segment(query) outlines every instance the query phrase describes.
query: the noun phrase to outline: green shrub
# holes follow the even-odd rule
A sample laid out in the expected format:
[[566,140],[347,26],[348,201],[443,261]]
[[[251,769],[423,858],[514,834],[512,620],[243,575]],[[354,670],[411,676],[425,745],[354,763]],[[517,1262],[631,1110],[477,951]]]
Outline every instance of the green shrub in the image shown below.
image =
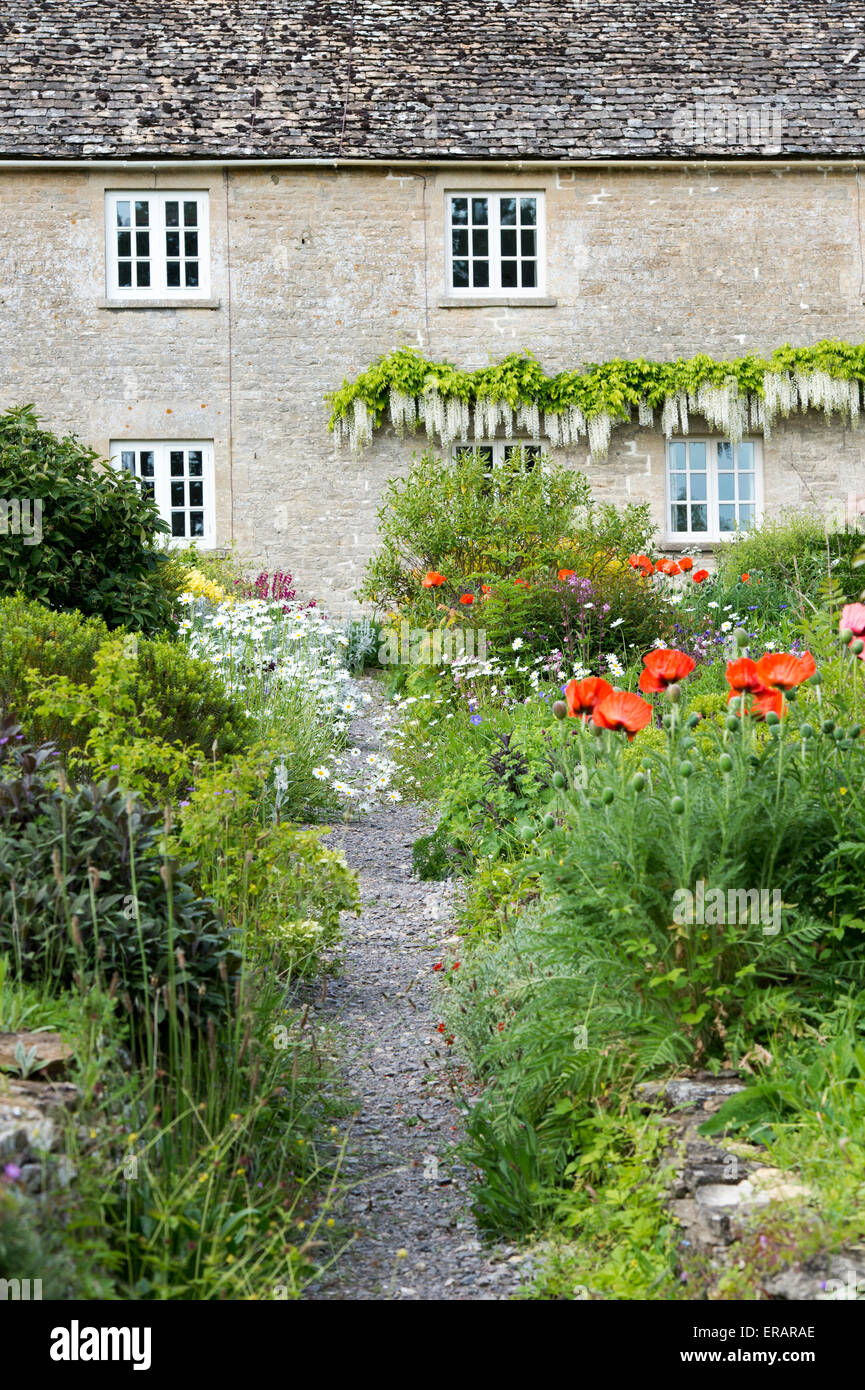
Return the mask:
[[109,626],[149,632],[171,627],[175,595],[166,586],[166,556],[156,546],[168,529],[154,505],[129,475],[100,462],[96,454],[71,437],[60,438],[39,427],[38,418],[30,405],[0,414],[0,497],[30,505],[41,504],[41,539],[33,545],[37,533],[7,535],[0,556],[0,595],[22,592],[53,607],[100,615]]
[[[612,508],[594,506],[586,477],[570,468],[545,460],[528,470],[518,449],[491,474],[488,461],[478,452],[464,453],[452,461],[438,459],[429,451],[414,463],[407,479],[391,481],[379,513],[380,551],[369,563],[359,596],[381,610],[409,606],[420,614],[434,616],[438,602],[456,604],[467,582],[531,572],[539,566],[563,566],[577,548],[592,553],[645,546],[652,532],[646,507],[631,506],[618,513]],[[440,590],[424,591],[420,581],[429,569],[443,574],[447,582]]]
[[145,756],[147,743],[179,746],[212,757],[215,746],[220,755],[240,749],[249,743],[248,721],[240,700],[227,692],[212,665],[190,656],[186,644],[176,639],[113,635],[99,618],[85,618],[80,613],[55,613],[40,604],[18,595],[0,600],[0,710],[18,719],[30,739],[36,742],[53,741],[65,754],[95,738],[89,754],[105,770],[115,763],[132,771],[137,764],[130,755],[135,744]]
[[52,749],[28,744],[15,724],[0,726],[0,953],[8,953],[20,978],[48,981],[68,988],[76,977],[96,975],[108,987],[115,975],[137,1035],[174,1013],[198,1028],[207,1017],[222,1017],[226,1014],[229,978],[238,963],[228,933],[216,919],[212,902],[198,897],[189,884],[189,869],[169,859],[163,851],[163,813],[146,810],[111,783],[74,786],[53,770]]
[[779,517],[766,519],[748,532],[725,544],[718,552],[718,569],[722,583],[730,587],[738,583],[743,572],[751,576],[751,601],[763,606],[769,601],[760,589],[776,589],[781,602],[790,603],[791,594],[801,593],[813,598],[821,583],[832,577],[847,598],[857,597],[862,585],[861,571],[852,569],[852,561],[864,538],[859,530],[829,530],[818,512],[789,509]]

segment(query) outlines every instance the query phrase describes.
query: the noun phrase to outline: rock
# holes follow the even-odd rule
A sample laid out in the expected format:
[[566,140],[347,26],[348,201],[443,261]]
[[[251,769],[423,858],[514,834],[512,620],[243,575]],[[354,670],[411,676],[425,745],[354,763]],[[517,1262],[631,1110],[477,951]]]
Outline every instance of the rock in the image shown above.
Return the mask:
[[20,1073],[20,1065],[16,1058],[19,1045],[28,1056],[35,1049],[35,1066],[33,1074],[43,1079],[60,1077],[67,1073],[68,1064],[72,1057],[72,1049],[64,1043],[59,1033],[45,1032],[0,1033],[0,1070],[10,1070],[14,1073]]

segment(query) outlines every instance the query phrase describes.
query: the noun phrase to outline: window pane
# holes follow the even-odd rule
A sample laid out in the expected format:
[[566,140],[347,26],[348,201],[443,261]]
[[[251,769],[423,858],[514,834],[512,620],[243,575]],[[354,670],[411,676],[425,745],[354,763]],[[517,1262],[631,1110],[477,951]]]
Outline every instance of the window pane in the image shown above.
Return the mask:
[[488,200],[485,198],[472,198],[472,222],[476,225],[486,225],[488,221]]
[[149,256],[149,232],[145,231],[140,231],[136,233],[136,254],[140,257],[145,257]]
[[751,501],[754,497],[754,477],[753,473],[740,473],[739,478],[739,498],[744,501]]
[[686,464],[686,446],[684,442],[678,441],[669,443],[669,453],[670,467],[672,471],[684,471]]
[[152,451],[142,451],[140,455],[140,473],[143,478],[152,478],[154,475],[154,456]]
[[707,508],[705,504],[702,504],[691,507],[692,519],[692,524],[691,528],[693,532],[707,532]]
[[185,522],[185,513],[181,511],[179,512],[172,512],[171,517],[171,532],[173,537],[182,537],[186,535]]
[[718,477],[718,490],[719,500],[724,501],[732,501],[735,497],[735,474],[728,472],[719,472]]
[[670,491],[671,500],[677,502],[682,502],[687,501],[687,479],[684,473],[671,474]]
[[534,198],[521,198],[520,203],[520,219],[522,224],[536,225],[536,204],[537,200]]
[[136,268],[136,283],[138,287],[150,287],[150,267],[148,262],[142,261],[137,263]]
[[691,473],[691,497],[692,501],[703,502],[707,500],[707,477],[706,473],[699,472],[695,473]]
[[706,455],[707,447],[704,442],[692,442],[689,446],[689,465],[691,470],[706,471]]
[[185,255],[189,257],[197,257],[198,253],[198,235],[197,231],[188,231],[184,233],[184,239]]
[[204,533],[204,522],[203,513],[194,511],[190,513],[190,535],[194,537],[203,537]]
[[720,441],[717,446],[717,456],[719,469],[732,469],[734,465],[732,444],[727,441]]
[[452,268],[452,276],[453,286],[459,288],[468,287],[469,283],[469,276],[468,261],[465,260],[453,261]]
[[129,201],[119,201],[116,206],[117,225],[120,227],[130,227],[131,223],[130,218],[130,213],[131,205]]
[[166,226],[171,227],[177,227],[179,224],[179,203],[176,201],[168,201],[165,206],[165,214]]
[[674,532],[684,532],[688,530],[687,517],[687,507],[683,505],[674,505],[671,510],[672,512],[672,528]]
[[195,200],[184,201],[184,224],[188,227],[193,227],[197,225],[197,212],[198,206]]
[[503,260],[501,264],[501,280],[502,286],[506,288],[517,287],[518,283],[517,272],[517,264],[516,260]]
[[522,282],[524,287],[535,287],[537,282],[536,279],[536,261],[522,261]]
[[535,257],[536,234],[534,229],[522,229],[520,233],[520,240],[521,252],[523,256],[531,257]]
[[132,286],[132,271],[131,262],[126,261],[118,263],[118,286],[121,288]]
[[166,234],[166,255],[177,258],[180,254],[180,235],[178,231],[173,232],[169,231]]
[[475,286],[485,288],[489,286],[489,266],[487,261],[473,261],[473,282]]
[[487,257],[489,253],[489,236],[487,230],[475,230],[472,235],[473,237],[473,256]]
[[188,474],[193,477],[201,477],[203,472],[202,453],[200,450],[190,450],[188,454]]
[[750,503],[740,506],[739,515],[740,525],[746,529],[753,525],[755,517],[755,508],[753,504]]
[[181,282],[180,271],[180,261],[169,261],[166,263],[167,281],[168,288],[180,287]]
[[512,197],[505,197],[500,200],[500,222],[502,226],[510,226],[515,227],[517,222],[516,207],[516,199]]
[[468,221],[468,200],[465,198],[453,198],[451,204],[451,220],[454,225],[467,225]]
[[198,266],[198,261],[188,261],[186,264],[186,274],[185,278],[187,287],[198,287],[199,283]]
[[131,254],[131,233],[128,231],[119,231],[117,235],[117,254],[121,257],[129,257]]
[[737,463],[740,470],[754,470],[754,445],[750,442],[742,442],[738,445],[737,452]]
[[135,201],[135,225],[138,227],[145,227],[149,226],[149,202],[145,201]]
[[142,485],[142,494],[151,500],[155,500],[155,484],[152,482],[144,482]]
[[122,469],[134,475],[135,471],[135,456],[134,451],[122,451],[121,456],[121,461]]
[[515,230],[502,229],[500,234],[501,240],[501,255],[506,256],[515,257],[517,253],[517,234]]
[[185,502],[185,484],[181,481],[171,483],[171,502],[172,506],[182,507]]
[[735,508],[735,504],[721,504],[719,507],[719,528],[721,532],[730,532],[736,530]]
[[468,256],[468,229],[456,228],[452,232],[452,253],[456,256]]
[[182,450],[175,451],[173,449],[170,453],[170,470],[172,476],[183,476],[184,472],[184,454]]
[[189,505],[192,507],[203,507],[203,481],[191,481],[189,484]]

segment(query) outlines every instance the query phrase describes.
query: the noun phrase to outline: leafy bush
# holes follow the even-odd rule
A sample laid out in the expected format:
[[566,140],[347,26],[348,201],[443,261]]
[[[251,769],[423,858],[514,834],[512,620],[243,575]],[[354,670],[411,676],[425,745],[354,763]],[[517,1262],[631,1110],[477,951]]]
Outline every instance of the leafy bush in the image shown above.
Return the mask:
[[[239,699],[229,694],[211,664],[191,657],[185,644],[175,639],[112,635],[102,620],[75,613],[56,613],[19,595],[0,600],[0,709],[17,718],[32,741],[54,741],[65,754],[89,744],[85,761],[92,761],[102,773],[116,765],[131,787],[142,770],[160,771],[159,746],[170,745],[207,755],[231,753],[249,743],[246,714]],[[163,770],[175,760],[163,761]]]
[[791,593],[802,592],[813,598],[823,580],[833,578],[847,597],[857,596],[862,586],[861,576],[852,568],[852,560],[864,540],[860,531],[829,531],[823,518],[816,512],[789,509],[779,517],[765,519],[756,527],[724,545],[718,552],[719,575],[725,585],[734,585],[743,573],[760,579],[762,585],[781,589],[784,601],[789,602]]
[[171,1011],[199,1028],[207,1017],[222,1017],[226,1013],[229,976],[238,964],[229,935],[215,917],[212,903],[197,896],[189,883],[189,869],[170,860],[162,850],[163,814],[146,810],[111,783],[72,786],[54,770],[53,749],[28,745],[16,724],[0,726],[0,951],[9,953],[20,979],[42,979],[67,988],[76,976],[95,974],[108,987],[115,974],[137,1033],[161,1023]]
[[59,609],[74,609],[101,616],[109,626],[152,632],[171,626],[175,595],[166,587],[168,558],[157,547],[158,539],[169,530],[155,507],[129,475],[100,462],[97,455],[70,436],[60,439],[39,427],[38,419],[30,405],[0,414],[0,497],[30,506],[41,503],[41,539],[35,545],[24,533],[7,536],[0,554],[0,596],[20,592]]
[[557,567],[567,561],[576,548],[612,553],[621,545],[645,544],[652,531],[645,508],[629,507],[620,515],[612,508],[594,506],[587,478],[572,469],[546,460],[528,470],[519,449],[490,474],[489,464],[479,452],[463,453],[454,461],[444,461],[428,452],[415,462],[406,480],[391,481],[378,516],[382,548],[369,563],[359,596],[382,610],[407,605],[423,612],[421,578],[430,569],[444,574],[447,584],[424,604],[428,614],[434,613],[436,601],[456,603],[466,583],[474,579],[513,576],[545,565]]

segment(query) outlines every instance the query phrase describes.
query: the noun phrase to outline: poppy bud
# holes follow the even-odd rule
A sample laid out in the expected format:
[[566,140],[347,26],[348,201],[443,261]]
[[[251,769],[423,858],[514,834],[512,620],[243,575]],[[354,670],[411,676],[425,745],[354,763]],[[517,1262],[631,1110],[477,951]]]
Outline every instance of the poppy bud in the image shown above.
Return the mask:
[[727,730],[734,733],[739,727],[739,720],[733,715],[728,715],[725,722]]
[[645,776],[641,773],[636,773],[631,781],[631,786],[635,792],[639,792],[643,790],[646,784]]
[[685,810],[685,801],[679,796],[674,796],[670,802],[672,812],[677,815],[683,814]]
[[693,730],[700,722],[701,716],[696,712],[692,712],[688,717],[686,721],[686,727]]
[[778,715],[775,711],[771,710],[765,715],[766,722],[768,725],[773,726],[780,724],[780,719]]
[[681,697],[681,689],[680,685],[676,683],[672,683],[667,688],[666,693],[667,697],[672,704],[679,704]]
[[733,633],[733,639],[737,648],[742,648],[747,646],[749,640],[748,633],[741,627],[735,629]]
[[547,814],[544,818],[543,824],[546,830],[551,830],[555,828],[555,819],[551,814]]
[[693,765],[690,761],[686,760],[680,764],[680,775],[684,778],[689,778],[693,775],[694,769]]
[[848,732],[848,737],[852,740],[857,739],[861,733],[861,726],[854,724]]
[[565,702],[561,700],[556,700],[552,706],[552,712],[555,717],[560,720],[567,717],[567,706]]
[[720,769],[725,773],[730,773],[733,769],[733,759],[727,754],[723,754],[719,760]]
[[800,731],[800,735],[803,740],[807,740],[814,736],[814,730],[812,725],[806,722],[801,725]]
[[852,642],[854,635],[851,629],[845,627],[840,630],[839,635],[839,639],[843,645],[848,646]]
[[830,719],[825,719],[822,724],[822,730],[825,734],[830,735],[833,733],[835,726],[834,721]]
[[519,831],[520,838],[525,842],[531,841],[535,836],[535,827],[529,824],[524,824]]
[[554,773],[552,780],[553,785],[558,789],[564,788],[565,784],[565,776],[559,771]]
[[865,648],[865,642],[860,638],[858,638],[850,644],[850,651],[856,656],[860,655]]
[[603,805],[610,805],[614,799],[614,791],[608,787],[603,790],[601,797]]

